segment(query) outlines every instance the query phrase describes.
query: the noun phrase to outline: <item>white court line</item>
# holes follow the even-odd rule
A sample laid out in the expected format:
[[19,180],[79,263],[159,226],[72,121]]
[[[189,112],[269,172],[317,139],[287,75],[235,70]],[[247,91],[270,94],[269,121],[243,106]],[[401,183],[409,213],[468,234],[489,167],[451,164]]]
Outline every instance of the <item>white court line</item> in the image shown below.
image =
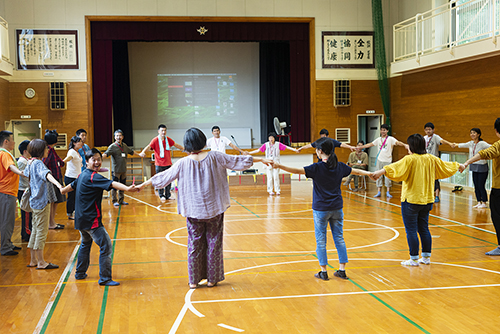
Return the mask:
[[244,330],[242,329],[237,328],[230,326],[220,323],[219,325],[218,323],[218,326],[228,329],[238,332],[244,332]]
[[[194,308],[193,304],[228,302],[251,301],[279,299],[303,298],[308,297],[334,296],[368,294],[376,294],[396,292],[409,292],[422,291],[445,290],[490,287],[499,287],[500,284],[489,284],[487,285],[476,285],[449,287],[420,288],[412,289],[384,290],[378,290],[354,292],[335,293],[325,294],[285,296],[265,297],[256,297],[231,299],[196,301],[191,301],[191,297],[195,290],[191,290],[187,292],[184,305],[169,333],[173,334],[176,332],[188,308],[192,311]],[[317,259],[313,259],[309,260],[290,261],[277,263],[272,263],[237,269],[224,274],[229,275],[238,272],[259,268],[286,264],[290,264],[310,262],[317,262]],[[496,274],[500,274],[500,272],[487,269],[480,268],[456,264],[447,263],[433,262],[433,266],[437,264],[477,270]],[[391,261],[400,262],[400,259],[379,259],[351,258],[350,261]],[[205,316],[198,311],[197,310],[195,314],[199,317]],[[418,266],[410,269],[419,270]]]
[[161,205],[157,206],[155,206],[147,202],[141,200],[129,195],[125,194],[124,193],[125,197],[126,197],[134,200],[144,204],[153,208],[161,212],[172,214],[179,214],[176,212],[168,211],[161,209],[160,208]]
[[[447,290],[462,289],[474,288],[495,287],[500,287],[500,283],[495,284],[476,285],[460,286],[437,287],[406,289],[384,290],[358,291],[351,292],[329,293],[318,294],[287,296],[258,297],[250,298],[228,299],[213,300],[199,301],[192,301],[191,304],[207,304],[212,303],[235,302],[257,301],[266,300],[285,299],[308,298],[312,297],[339,296],[359,295],[372,294],[383,294],[397,292],[406,292],[429,291]],[[434,261],[433,264],[437,264]]]
[[53,305],[56,298],[61,288],[77,253],[80,245],[76,245],[62,274],[49,300],[35,329],[33,334],[37,334],[40,333]]
[[[492,234],[496,234],[496,232],[495,232],[477,227],[472,224],[467,224],[456,221],[436,215],[432,214],[429,214],[429,216],[439,219],[443,220],[462,226],[469,227],[475,229]],[[350,191],[345,191],[347,192],[363,198],[368,199],[400,208],[402,206],[396,204],[385,201],[371,197],[365,195],[361,195]]]

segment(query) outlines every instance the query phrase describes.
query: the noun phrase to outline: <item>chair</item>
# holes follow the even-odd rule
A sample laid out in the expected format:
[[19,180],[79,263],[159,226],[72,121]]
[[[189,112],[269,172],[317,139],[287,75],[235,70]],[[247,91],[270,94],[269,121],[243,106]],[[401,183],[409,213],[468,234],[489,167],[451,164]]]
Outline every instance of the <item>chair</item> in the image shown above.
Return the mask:
[[[367,189],[366,176],[362,175],[360,175],[358,181],[359,188],[365,189],[365,190]],[[349,182],[349,190],[352,190],[351,185],[352,182],[354,182],[354,180],[351,182]]]

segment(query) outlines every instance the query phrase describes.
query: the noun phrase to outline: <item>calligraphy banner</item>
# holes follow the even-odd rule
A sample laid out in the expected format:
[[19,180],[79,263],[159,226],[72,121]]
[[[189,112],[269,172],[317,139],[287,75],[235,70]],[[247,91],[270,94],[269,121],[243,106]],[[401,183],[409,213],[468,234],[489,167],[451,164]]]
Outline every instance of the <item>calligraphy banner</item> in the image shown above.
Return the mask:
[[79,69],[77,30],[46,30],[24,29],[16,29],[17,55],[17,69],[22,70],[37,69],[35,70],[46,69]]
[[322,68],[375,68],[374,45],[374,36],[373,32],[355,31],[357,32],[330,32],[322,31]]

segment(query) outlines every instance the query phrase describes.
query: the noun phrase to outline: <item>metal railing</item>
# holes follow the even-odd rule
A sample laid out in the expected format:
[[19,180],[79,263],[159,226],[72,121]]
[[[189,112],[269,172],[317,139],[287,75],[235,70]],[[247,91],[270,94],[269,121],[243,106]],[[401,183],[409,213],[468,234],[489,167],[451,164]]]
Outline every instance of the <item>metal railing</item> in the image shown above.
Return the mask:
[[393,25],[393,58],[395,62],[412,58],[419,60],[420,56],[448,49],[452,52],[455,46],[489,38],[496,44],[496,37],[500,32],[500,0],[456,0],[423,13],[418,14],[414,17]]

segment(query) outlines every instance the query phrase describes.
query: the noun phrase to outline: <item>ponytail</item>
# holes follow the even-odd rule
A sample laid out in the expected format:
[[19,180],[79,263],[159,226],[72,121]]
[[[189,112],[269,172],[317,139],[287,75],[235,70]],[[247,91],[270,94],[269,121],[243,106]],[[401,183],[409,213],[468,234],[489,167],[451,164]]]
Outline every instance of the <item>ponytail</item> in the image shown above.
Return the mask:
[[338,159],[335,153],[334,154],[334,149],[333,144],[331,139],[326,137],[325,137],[318,139],[315,143],[315,148],[321,150],[324,154],[328,155],[328,158],[326,163],[329,170],[330,169],[334,169],[336,168],[338,163]]

